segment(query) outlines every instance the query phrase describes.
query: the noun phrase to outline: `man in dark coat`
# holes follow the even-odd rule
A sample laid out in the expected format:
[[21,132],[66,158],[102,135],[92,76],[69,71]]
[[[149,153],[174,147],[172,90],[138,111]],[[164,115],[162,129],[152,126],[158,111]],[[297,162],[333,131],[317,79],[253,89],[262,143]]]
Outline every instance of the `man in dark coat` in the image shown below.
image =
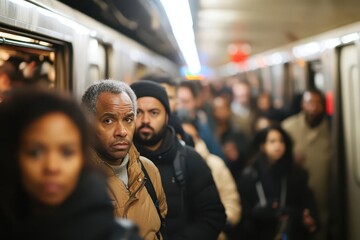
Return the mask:
[[[161,175],[164,190],[166,195],[168,206],[168,214],[166,218],[166,224],[165,228],[169,239],[173,240],[178,239],[216,239],[226,223],[226,216],[210,171],[205,162],[195,150],[189,147],[181,145],[176,136],[174,129],[167,125],[170,111],[166,90],[156,83],[148,81],[139,81],[131,85],[131,87],[137,96],[138,110],[136,122],[136,130],[134,138],[134,143],[141,154],[152,160],[159,170]],[[174,162],[179,162],[181,167],[175,167]],[[179,175],[184,177],[184,181],[181,181]]]

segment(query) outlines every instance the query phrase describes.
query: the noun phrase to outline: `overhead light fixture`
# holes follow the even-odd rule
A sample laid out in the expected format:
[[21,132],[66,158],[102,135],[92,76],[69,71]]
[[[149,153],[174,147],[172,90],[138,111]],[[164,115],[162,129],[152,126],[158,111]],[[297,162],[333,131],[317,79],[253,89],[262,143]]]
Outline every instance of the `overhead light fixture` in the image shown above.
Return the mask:
[[188,0],[160,0],[164,8],[172,28],[173,33],[181,51],[188,66],[190,72],[194,74],[200,73],[201,67],[196,47],[195,40],[193,25],[192,17]]
[[341,45],[341,40],[338,38],[332,38],[334,39],[329,39],[322,42],[323,48],[326,49],[332,49],[340,45]]
[[359,34],[357,33],[352,33],[341,37],[341,40],[343,44],[345,44],[355,41],[359,39]]
[[293,48],[293,53],[296,58],[298,58],[309,57],[319,53],[321,49],[320,46],[321,45],[317,42],[311,42],[304,45],[297,46]]

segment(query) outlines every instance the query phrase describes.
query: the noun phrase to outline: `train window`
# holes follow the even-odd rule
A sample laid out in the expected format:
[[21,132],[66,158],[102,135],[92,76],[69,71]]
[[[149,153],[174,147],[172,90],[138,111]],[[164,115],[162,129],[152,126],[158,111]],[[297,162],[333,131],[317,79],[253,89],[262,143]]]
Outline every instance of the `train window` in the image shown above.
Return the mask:
[[308,62],[308,67],[307,71],[308,79],[307,85],[308,83],[308,88],[316,88],[323,91],[326,91],[325,80],[324,74],[322,70],[322,65],[320,61],[319,60],[315,60],[317,61]]
[[325,92],[326,90],[326,86],[325,77],[323,72],[322,65],[320,61],[316,61],[309,63],[309,65],[310,69],[309,70],[309,85],[310,87],[314,87]]
[[69,87],[67,71],[69,69],[59,63],[64,61],[64,51],[61,50],[62,46],[53,43],[42,39],[38,39],[13,32],[7,32],[0,29],[0,95],[14,87],[19,87],[28,85],[32,85],[47,88],[56,88],[64,90]]
[[282,108],[284,103],[283,104],[284,94],[284,65],[274,65],[271,70],[272,70],[272,75],[273,93],[274,103],[274,107],[278,108]]
[[270,71],[270,67],[266,67],[261,69],[262,89],[263,90],[268,92],[272,92],[272,83]]
[[292,66],[292,75],[294,83],[294,93],[297,94],[303,93],[306,89],[306,80],[305,63],[303,60],[299,60],[294,64]]
[[317,72],[316,74],[315,72],[314,80],[314,84],[317,89],[324,90],[326,89],[325,82],[325,78],[323,73]]

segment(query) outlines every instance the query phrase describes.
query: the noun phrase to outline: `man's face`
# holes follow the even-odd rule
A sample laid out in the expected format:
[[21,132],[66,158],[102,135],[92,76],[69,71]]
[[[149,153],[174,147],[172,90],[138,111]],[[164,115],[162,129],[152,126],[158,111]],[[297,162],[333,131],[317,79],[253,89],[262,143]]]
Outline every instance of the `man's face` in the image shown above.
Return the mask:
[[321,121],[323,116],[324,110],[324,108],[321,97],[317,94],[310,92],[308,92],[304,94],[302,106],[306,116],[306,119],[310,126],[314,126],[318,125]]
[[165,89],[167,93],[170,107],[170,111],[173,112],[176,110],[177,99],[176,94],[176,87],[168,84],[162,83],[161,86],[163,86]]
[[250,104],[250,89],[248,85],[242,83],[238,83],[233,86],[233,93],[234,99],[239,105],[244,106],[249,106]]
[[137,142],[145,145],[149,147],[154,147],[155,150],[160,144],[164,134],[167,125],[168,117],[165,108],[161,102],[157,99],[153,97],[142,97],[137,100],[138,105],[138,109],[136,121],[136,132],[135,137]]
[[122,160],[127,154],[131,146],[135,129],[135,115],[130,97],[126,93],[116,94],[106,92],[99,95],[96,105],[96,120],[95,127],[97,138],[98,136],[100,150],[104,153],[109,160],[115,163]]
[[185,109],[191,116],[195,116],[196,110],[196,100],[192,94],[191,90],[189,88],[185,87],[179,87],[177,91],[178,103],[178,109]]
[[229,119],[230,121],[231,115],[230,105],[225,99],[225,98],[220,97],[216,97],[213,102],[213,115],[215,120],[219,123],[226,123],[228,124]]

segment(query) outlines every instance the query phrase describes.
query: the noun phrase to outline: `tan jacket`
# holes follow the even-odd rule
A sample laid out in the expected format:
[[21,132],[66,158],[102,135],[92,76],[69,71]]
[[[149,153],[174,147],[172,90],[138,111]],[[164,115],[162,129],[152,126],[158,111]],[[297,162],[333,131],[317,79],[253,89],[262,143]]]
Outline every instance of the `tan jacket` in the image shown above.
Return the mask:
[[105,172],[108,178],[108,191],[114,207],[116,217],[125,218],[129,219],[139,226],[140,234],[145,240],[152,240],[157,239],[156,234],[159,231],[161,223],[159,216],[152,200],[146,189],[145,184],[146,179],[142,171],[140,161],[142,162],[150,177],[159,201],[159,206],[161,214],[164,219],[167,213],[167,207],[165,194],[163,189],[159,172],[155,165],[147,158],[140,156],[140,155],[133,144],[129,151],[128,176],[128,190],[122,181],[117,178],[112,168],[107,162],[103,161],[99,155],[94,151],[92,151],[92,162],[102,170]]
[[[224,207],[227,218],[227,222],[234,226],[239,222],[241,214],[240,196],[237,189],[235,182],[229,170],[222,159],[217,156],[210,153],[207,148],[203,140],[199,139],[195,146],[195,150],[201,155],[206,162],[211,171],[215,184],[218,190],[221,201]],[[220,237],[217,239],[224,239],[223,234],[220,234]]]
[[316,128],[310,128],[306,122],[304,113],[302,112],[283,121],[282,126],[290,135],[294,144],[294,153],[296,157],[301,156],[304,160],[304,167],[309,173],[309,187],[313,190],[318,209],[321,223],[324,225],[326,221],[328,213],[328,195],[327,193],[328,187],[330,152],[331,152],[330,141],[330,132],[327,120],[325,118]]

